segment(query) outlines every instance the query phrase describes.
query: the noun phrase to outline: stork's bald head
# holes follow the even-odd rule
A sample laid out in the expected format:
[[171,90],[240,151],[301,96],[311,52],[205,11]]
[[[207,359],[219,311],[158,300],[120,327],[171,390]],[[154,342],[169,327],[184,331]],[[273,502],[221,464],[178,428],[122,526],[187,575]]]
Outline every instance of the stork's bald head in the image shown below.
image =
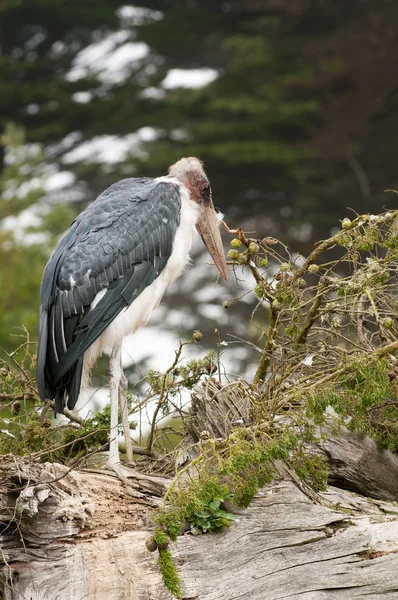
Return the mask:
[[181,159],[177,162],[169,167],[169,176],[174,177],[181,181],[188,189],[190,191],[191,199],[198,204],[208,203],[211,199],[211,188],[203,167],[203,163],[198,159],[194,157],[187,157]]
[[212,194],[210,184],[205,172],[201,161],[193,156],[181,159],[173,165],[169,167],[169,176],[178,179],[189,191],[191,200],[199,205],[200,209],[197,222],[196,227],[203,240],[219,271],[223,278],[227,280],[227,269],[217,217],[212,200]]
[[169,167],[169,175],[177,178],[181,179],[189,172],[193,172],[198,171],[204,173],[203,164],[198,158],[194,157],[186,157],[181,159],[174,164]]

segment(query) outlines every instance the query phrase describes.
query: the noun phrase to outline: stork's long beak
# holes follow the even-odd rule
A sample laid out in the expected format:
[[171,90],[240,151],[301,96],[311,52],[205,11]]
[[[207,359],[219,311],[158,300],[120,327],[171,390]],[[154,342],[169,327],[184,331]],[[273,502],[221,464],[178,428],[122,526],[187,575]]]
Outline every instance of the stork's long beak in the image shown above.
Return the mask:
[[219,226],[219,225],[213,203],[210,201],[209,203],[201,205],[199,216],[196,227],[221,276],[226,280],[228,276],[227,269]]

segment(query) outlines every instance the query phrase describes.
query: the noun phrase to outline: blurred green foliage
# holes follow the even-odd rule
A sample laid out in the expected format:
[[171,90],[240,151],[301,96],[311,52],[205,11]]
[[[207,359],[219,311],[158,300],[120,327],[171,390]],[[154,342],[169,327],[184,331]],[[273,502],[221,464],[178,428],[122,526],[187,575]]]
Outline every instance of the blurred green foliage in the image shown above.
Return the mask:
[[[100,167],[96,154],[71,166],[86,185],[86,199],[93,199],[108,183],[125,174],[158,174],[182,154],[199,155],[208,165],[217,203],[222,207],[255,204],[270,212],[279,210],[281,203],[292,206],[295,223],[309,218],[317,223],[319,239],[348,206],[377,212],[384,187],[396,187],[395,155],[398,149],[396,137],[397,89],[394,58],[398,50],[398,4],[387,0],[364,0],[360,3],[348,3],[344,0],[304,3],[273,3],[268,0],[246,0],[222,1],[142,0],[132,13],[120,11],[126,3],[115,0],[91,0],[80,5],[62,0],[9,0],[1,4],[0,127],[12,120],[25,128],[28,141],[52,146],[52,160],[60,160],[67,149],[100,135],[126,135],[148,126],[155,128],[158,137],[124,161]],[[143,42],[149,47],[146,56],[128,63],[123,77],[103,78],[101,60],[92,58],[90,68],[70,76],[80,52],[92,44],[109,43],[107,56],[133,42]],[[162,90],[160,85],[170,68],[190,69],[203,67],[216,69],[219,77],[205,88]],[[70,133],[68,144],[61,147],[59,143]],[[89,94],[83,101],[75,94]]]
[[37,319],[39,300],[39,288],[43,267],[54,244],[56,236],[64,230],[73,219],[74,213],[73,209],[65,205],[53,204],[49,206],[42,201],[45,195],[43,186],[46,178],[43,162],[44,158],[42,145],[37,144],[26,145],[23,130],[12,124],[8,124],[1,139],[6,151],[4,168],[0,174],[0,250],[1,258],[0,281],[0,347],[7,350],[15,348],[18,343],[14,336],[25,335],[20,326],[25,326],[32,338],[36,339]]
[[[1,229],[2,271],[0,346],[14,347],[9,335],[23,322],[31,332],[35,331],[40,273],[59,235],[70,223],[74,215],[115,179],[136,174],[160,175],[172,161],[184,155],[197,155],[205,161],[211,179],[215,204],[238,215],[279,216],[280,207],[290,207],[291,215],[281,235],[310,221],[309,237],[320,239],[345,214],[346,206],[375,213],[390,200],[381,194],[384,188],[396,187],[398,88],[394,74],[398,43],[398,4],[387,0],[364,0],[360,4],[337,0],[297,4],[252,0],[186,2],[181,0],[141,0],[138,8],[122,11],[125,2],[114,0],[87,1],[79,5],[65,0],[8,0],[0,4],[0,129],[3,135],[0,141],[0,220],[39,205],[42,231],[49,233],[45,242],[28,243]],[[62,204],[50,204],[43,191],[45,165],[63,170],[65,153],[85,142],[104,135],[125,136],[145,127],[153,127],[157,137],[120,161],[104,164],[96,152],[66,165],[77,177],[72,197],[65,196]],[[104,77],[102,59],[88,60],[88,67],[76,71],[76,61],[82,51],[97,44],[108,44],[105,59],[134,42],[147,44],[148,54],[127,64],[123,77]],[[191,69],[213,68],[219,75],[211,84],[199,89],[162,88],[162,82],[171,68]],[[11,164],[7,159],[19,144],[22,154]],[[309,240],[297,249],[307,253]],[[17,182],[14,194],[8,182]],[[79,206],[65,201],[70,199],[79,201]],[[29,151],[23,150],[24,134]],[[13,122],[18,128],[6,129]]]

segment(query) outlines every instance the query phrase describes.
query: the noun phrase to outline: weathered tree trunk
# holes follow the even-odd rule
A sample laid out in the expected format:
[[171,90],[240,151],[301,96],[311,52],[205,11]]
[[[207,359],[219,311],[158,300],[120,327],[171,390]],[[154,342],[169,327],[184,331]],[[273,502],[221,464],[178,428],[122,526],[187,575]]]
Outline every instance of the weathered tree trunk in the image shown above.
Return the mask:
[[2,580],[0,598],[7,600],[26,598],[30,600],[77,600],[90,599],[105,600],[138,599],[155,600],[170,597],[163,588],[155,556],[147,551],[145,543],[150,531],[150,511],[157,499],[138,491],[139,499],[134,499],[124,491],[120,481],[109,474],[69,471],[60,465],[47,464],[43,465],[10,462],[2,465],[3,487],[0,499],[0,512],[3,529],[1,543]]
[[382,509],[375,503],[356,497],[353,493],[331,489],[325,496],[336,505],[336,510],[312,503],[293,483],[285,481],[264,489],[252,505],[241,515],[241,520],[222,536],[188,537],[178,541],[174,552],[184,584],[185,598],[203,600],[283,600],[289,598],[300,600],[344,600],[355,598],[377,599],[398,598],[398,508],[385,504]]
[[[398,507],[393,501],[398,500],[398,459],[390,453],[378,450],[373,442],[343,431],[339,436],[310,449],[323,455],[329,463],[331,481],[344,489],[330,487],[326,493],[316,494],[307,489],[285,464],[281,464],[281,480],[261,490],[250,507],[239,513],[239,520],[221,535],[211,534],[201,536],[181,535],[170,548],[180,575],[184,600],[343,600],[354,598],[373,600],[398,599]],[[151,535],[150,514],[170,482],[165,478],[132,473],[132,487],[127,488],[109,473],[98,471],[69,471],[61,465],[35,464],[4,457],[0,469],[3,476],[0,491],[0,518],[2,529],[0,561],[0,600],[170,600],[171,596],[162,583],[157,564],[157,554],[148,552],[144,543]],[[210,380],[193,394],[189,435],[194,442],[204,434],[224,438],[233,427],[250,424],[250,412],[247,407],[244,387],[234,386],[229,390]],[[364,497],[347,490],[360,491]]]
[[[349,598],[385,599],[398,597],[398,508],[394,503],[376,501],[333,488],[320,496],[321,502],[315,503],[291,481],[285,480],[263,489],[250,508],[240,513],[239,520],[221,535],[181,536],[171,549],[182,580],[184,599],[191,600],[273,600],[289,598],[300,600],[345,600]],[[168,600],[172,597],[164,588],[158,571],[156,554],[147,551],[145,541],[150,535],[150,504],[156,505],[157,498],[141,491],[138,502],[126,493],[118,480],[107,473],[69,472],[62,466],[4,462],[0,506],[2,528],[1,555],[2,570],[0,597],[4,600],[84,600]]]

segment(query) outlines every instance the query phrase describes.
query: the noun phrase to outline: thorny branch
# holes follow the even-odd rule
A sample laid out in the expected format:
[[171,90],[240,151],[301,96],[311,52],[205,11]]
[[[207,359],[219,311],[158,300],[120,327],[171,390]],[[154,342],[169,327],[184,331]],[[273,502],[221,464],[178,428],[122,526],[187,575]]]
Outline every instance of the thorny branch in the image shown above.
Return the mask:
[[175,353],[175,358],[171,366],[165,372],[162,379],[160,392],[159,397],[152,419],[150,432],[147,443],[146,449],[148,453],[152,451],[152,448],[156,425],[157,419],[159,412],[167,398],[168,386],[168,378],[180,361],[182,350],[184,346],[193,342],[193,339],[187,342],[180,342],[179,347]]
[[[398,350],[397,295],[398,241],[398,210],[375,216],[361,215],[352,221],[344,220],[339,232],[318,244],[306,259],[291,253],[283,244],[272,238],[257,239],[248,236],[239,228],[233,232],[237,238],[231,242],[230,265],[247,271],[253,279],[257,298],[256,327],[261,330],[262,348],[251,339],[246,343],[259,352],[260,356],[254,380],[245,387],[250,401],[251,418],[269,426],[280,412],[298,415],[294,411],[316,395],[330,388],[352,371],[359,362],[384,359],[392,373],[394,356]],[[177,400],[182,389],[192,389],[202,375],[213,373],[213,366],[182,370],[182,349],[194,339],[180,344],[170,367],[163,373],[148,374],[149,389],[130,403],[130,413],[148,410],[150,430],[146,441],[134,440],[133,452],[138,458],[138,463],[155,471],[170,468],[173,456],[170,450],[176,443],[173,424],[165,428],[159,427],[160,418],[176,413],[184,421],[186,414],[183,403]],[[58,444],[50,437],[44,446],[39,444],[30,451],[40,458],[75,446],[73,440],[62,439],[63,430],[81,431],[79,452],[87,453],[92,440],[99,448],[103,443],[85,429],[87,422],[73,412],[64,410],[70,424],[53,429],[48,426],[53,405],[49,401],[44,408],[39,404],[31,367],[35,358],[29,354],[29,341],[22,344],[1,363],[0,372],[5,382],[1,392],[0,400],[11,414],[9,428],[22,416],[21,401],[27,411],[40,416],[40,430],[19,419],[22,436],[30,435],[35,442],[52,431],[61,438]],[[95,425],[97,433],[105,430],[105,421]],[[393,409],[392,403],[380,403],[381,410]],[[25,352],[25,358],[22,362],[16,357]]]
[[[232,263],[248,267],[256,283],[255,292],[268,307],[268,323],[263,334],[266,340],[254,379],[255,384],[266,381],[270,374],[274,362],[281,363],[280,353],[282,348],[295,360],[293,356],[300,355],[300,346],[305,347],[306,354],[317,353],[321,342],[323,346],[323,354],[327,353],[328,337],[346,339],[348,343],[356,344],[353,333],[355,327],[359,347],[369,350],[377,346],[374,335],[377,330],[380,344],[396,335],[396,324],[392,318],[397,313],[393,290],[396,283],[397,256],[389,245],[396,243],[398,210],[375,216],[361,215],[350,221],[344,218],[341,230],[328,239],[319,243],[301,264],[294,262],[288,250],[283,247],[281,254],[275,251],[276,240],[266,238],[262,240],[247,237],[240,229],[236,230],[238,239],[230,243],[234,249],[229,255],[234,259]],[[353,270],[352,275],[344,276],[348,264]],[[315,288],[312,284],[314,277],[320,278]],[[328,253],[327,262],[320,262],[324,254]],[[240,244],[244,248],[244,252],[236,252]],[[332,251],[335,256],[328,255]]]

